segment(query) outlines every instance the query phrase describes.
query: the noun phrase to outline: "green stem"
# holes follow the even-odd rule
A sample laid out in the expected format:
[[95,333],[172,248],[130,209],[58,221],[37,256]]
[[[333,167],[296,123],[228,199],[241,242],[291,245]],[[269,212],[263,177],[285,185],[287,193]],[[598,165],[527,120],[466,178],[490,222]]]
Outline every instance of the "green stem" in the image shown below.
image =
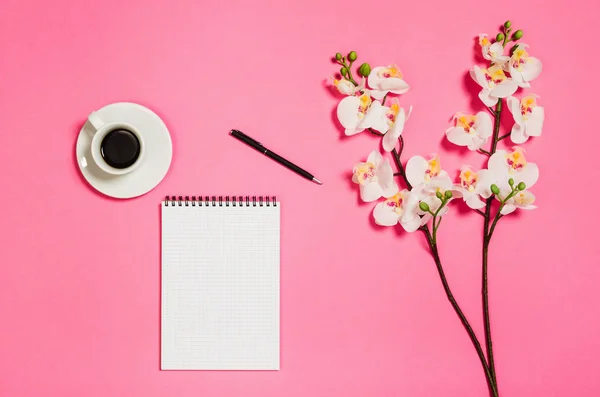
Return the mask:
[[508,134],[505,134],[499,137],[498,140],[502,140],[506,138],[510,137],[511,133],[506,133]]
[[358,86],[358,84],[354,79],[352,75],[351,69],[353,62],[350,62],[348,66],[347,67],[348,72],[347,74],[349,81],[350,81],[356,86]]
[[346,62],[345,56],[341,61],[337,61],[337,63],[346,68],[347,70],[348,71],[346,76],[341,76],[346,78],[356,86],[358,86],[358,84],[354,79],[352,75],[351,69],[353,62],[351,61],[348,65]]
[[487,364],[485,356],[480,344],[471,326],[454,297],[448,283],[442,266],[436,242],[434,240],[427,226],[426,225],[419,228],[425,233],[429,247],[431,252],[441,281],[448,300],[459,318],[477,352],[479,358],[484,371],[490,392],[493,397],[498,397],[497,387]]

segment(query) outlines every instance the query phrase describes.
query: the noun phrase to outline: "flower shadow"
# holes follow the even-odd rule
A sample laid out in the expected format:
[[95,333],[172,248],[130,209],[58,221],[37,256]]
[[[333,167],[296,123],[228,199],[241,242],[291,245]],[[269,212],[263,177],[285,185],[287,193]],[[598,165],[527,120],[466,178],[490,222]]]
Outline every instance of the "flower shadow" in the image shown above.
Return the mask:
[[347,188],[354,194],[355,194],[356,200],[356,204],[360,206],[363,206],[371,203],[367,203],[360,199],[360,191],[358,185],[352,181],[353,173],[352,171],[345,171],[340,175],[343,180],[346,181]]
[[470,101],[469,105],[471,109],[480,109],[485,106],[481,101],[478,95],[480,91],[480,86],[475,82],[471,76],[469,70],[463,74],[463,90],[469,95]]
[[379,201],[369,203],[363,203],[366,204],[371,204],[372,206],[368,214],[370,228],[378,233],[388,233],[391,228],[395,236],[399,238],[406,238],[410,233],[406,232],[400,224],[393,226],[382,226],[376,223],[375,219],[373,215],[373,210],[375,206]]
[[470,151],[466,146],[459,146],[452,143],[447,139],[445,133],[440,140],[440,144],[441,148],[445,151],[452,152],[456,152],[460,155],[464,157],[465,156],[467,156]]

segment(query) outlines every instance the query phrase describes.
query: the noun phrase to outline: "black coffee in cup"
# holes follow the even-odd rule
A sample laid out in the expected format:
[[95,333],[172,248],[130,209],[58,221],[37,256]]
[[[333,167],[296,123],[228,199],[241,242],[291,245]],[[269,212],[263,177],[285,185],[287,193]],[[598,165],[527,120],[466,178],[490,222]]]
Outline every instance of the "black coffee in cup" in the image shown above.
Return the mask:
[[124,169],[130,167],[136,162],[140,155],[141,145],[136,135],[130,130],[120,128],[111,131],[105,135],[100,145],[101,154],[105,162],[112,167],[118,169]]

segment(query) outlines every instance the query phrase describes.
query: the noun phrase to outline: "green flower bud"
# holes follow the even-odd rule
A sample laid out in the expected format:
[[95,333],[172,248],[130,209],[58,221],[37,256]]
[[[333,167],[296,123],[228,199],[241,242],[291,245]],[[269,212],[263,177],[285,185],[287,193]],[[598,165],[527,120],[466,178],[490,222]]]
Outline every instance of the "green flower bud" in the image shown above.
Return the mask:
[[445,198],[448,199],[452,198],[453,196],[452,192],[449,190],[448,189],[445,193]]
[[492,192],[492,193],[496,195],[500,193],[500,191],[497,185],[496,184],[492,184],[490,187],[490,189]]
[[512,36],[512,40],[518,40],[522,38],[523,36],[523,32],[522,30],[518,30],[514,32]]
[[346,76],[347,72],[348,74],[348,69],[346,67],[342,67],[340,70],[340,72],[343,77]]
[[368,77],[371,71],[371,68],[369,64],[368,63],[365,63],[361,64],[358,70],[359,75],[366,77]]
[[521,191],[526,189],[526,184],[524,182],[520,182],[517,187],[518,187],[519,191],[520,189]]
[[441,192],[439,191],[436,192],[436,197],[441,200],[443,196]]
[[335,54],[335,59],[338,61],[342,60],[342,54],[338,52],[338,53]]
[[507,29],[511,27],[511,21],[507,20],[504,24],[504,27]]
[[512,186],[514,185],[514,180],[515,179],[511,178],[508,180],[509,185]]
[[428,204],[424,202],[420,202],[419,204],[419,208],[423,211],[429,211],[429,206]]
[[496,37],[496,41],[499,42],[500,42],[504,41],[505,37],[506,36],[502,33],[498,33]]
[[349,61],[354,62],[357,58],[357,53],[354,51],[350,51],[347,57]]

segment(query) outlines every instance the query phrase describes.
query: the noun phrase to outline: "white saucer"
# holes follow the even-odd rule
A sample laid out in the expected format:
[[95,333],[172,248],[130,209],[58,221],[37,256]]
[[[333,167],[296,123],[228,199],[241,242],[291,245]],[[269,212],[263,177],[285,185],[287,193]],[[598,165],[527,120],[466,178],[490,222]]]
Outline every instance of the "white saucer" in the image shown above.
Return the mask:
[[76,150],[77,162],[84,177],[92,187],[104,194],[112,197],[125,199],[140,196],[150,191],[160,183],[166,174],[170,166],[172,158],[172,142],[168,129],[160,117],[146,107],[132,103],[123,102],[110,104],[98,110],[97,114],[105,123],[116,122],[124,122],[130,124],[140,131],[144,140],[145,148],[145,154],[139,167],[128,174],[116,176],[105,173],[95,164],[91,156],[90,146],[92,138],[88,132],[81,128],[77,141]]

